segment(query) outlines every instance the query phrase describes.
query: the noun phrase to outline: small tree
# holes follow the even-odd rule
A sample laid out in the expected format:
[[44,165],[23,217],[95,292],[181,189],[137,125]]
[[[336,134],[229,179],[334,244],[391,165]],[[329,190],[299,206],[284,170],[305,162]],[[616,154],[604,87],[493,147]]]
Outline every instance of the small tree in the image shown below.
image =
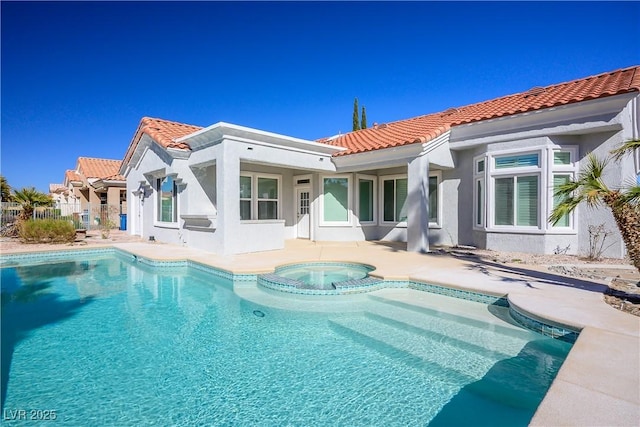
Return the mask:
[[366,109],[363,105],[362,109],[361,122],[361,129],[366,129],[367,127]]
[[358,110],[358,99],[356,98],[354,99],[353,114],[353,125],[352,130],[355,131],[360,129],[359,117]]
[[14,191],[13,200],[21,205],[22,209],[20,216],[20,220],[27,220],[32,218],[36,206],[49,206],[53,204],[53,200],[50,196],[38,191],[34,187],[26,188]]
[[[611,189],[604,182],[602,178],[609,159],[601,160],[591,153],[587,157],[586,165],[575,180],[559,186],[554,195],[561,198],[561,202],[553,210],[549,218],[551,224],[556,224],[566,215],[574,211],[580,203],[585,202],[592,208],[603,204],[611,210],[628,252],[632,263],[640,272],[640,185],[636,184],[624,189]],[[626,154],[632,152],[640,147],[639,141],[628,141],[621,147],[613,151],[614,159],[619,159]]]

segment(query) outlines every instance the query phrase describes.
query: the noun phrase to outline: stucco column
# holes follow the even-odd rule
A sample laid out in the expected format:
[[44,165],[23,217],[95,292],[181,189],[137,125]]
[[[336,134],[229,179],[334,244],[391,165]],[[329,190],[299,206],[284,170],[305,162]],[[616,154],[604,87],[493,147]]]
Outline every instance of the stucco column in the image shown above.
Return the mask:
[[239,182],[240,168],[240,162],[238,154],[234,148],[233,144],[228,141],[223,141],[221,144],[219,154],[216,160],[216,189],[217,211],[217,228],[215,232],[219,234],[223,254],[233,253],[228,249],[232,247],[232,241],[240,224],[240,217],[239,196],[240,186]]
[[426,253],[429,251],[429,242],[428,238],[429,228],[429,164],[427,155],[422,155],[414,159],[408,163],[408,190],[407,203],[408,207],[407,224],[407,251]]

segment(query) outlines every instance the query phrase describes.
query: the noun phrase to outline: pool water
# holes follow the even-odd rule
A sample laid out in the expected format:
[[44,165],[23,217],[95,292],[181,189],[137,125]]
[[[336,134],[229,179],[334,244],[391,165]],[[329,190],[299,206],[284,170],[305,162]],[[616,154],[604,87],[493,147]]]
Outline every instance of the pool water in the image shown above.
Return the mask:
[[389,426],[434,425],[527,425],[572,345],[515,327],[504,320],[506,309],[421,292],[421,307],[397,300],[397,290],[350,297],[349,312],[300,312],[299,302],[289,295],[296,310],[270,308],[238,297],[231,282],[187,267],[154,269],[118,256],[112,256],[1,269],[2,299],[2,410],[35,409],[55,411],[57,419],[50,425],[265,425]]
[[305,263],[303,264],[296,264],[278,268],[275,270],[275,274],[279,276],[300,281],[308,285],[314,286],[318,289],[333,289],[332,283],[365,278],[372,269],[373,271],[373,267],[363,264],[329,263]]

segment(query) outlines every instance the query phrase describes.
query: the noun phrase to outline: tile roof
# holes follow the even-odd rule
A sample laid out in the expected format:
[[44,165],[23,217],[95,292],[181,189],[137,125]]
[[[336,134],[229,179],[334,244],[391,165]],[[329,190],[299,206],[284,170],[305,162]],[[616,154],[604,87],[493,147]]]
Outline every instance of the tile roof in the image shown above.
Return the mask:
[[203,127],[191,125],[155,118],[147,117],[143,117],[140,122],[138,127],[130,143],[122,163],[127,163],[133,155],[138,144],[143,135],[146,134],[154,140],[164,148],[189,149],[188,143],[177,143],[175,140],[201,129]]
[[334,155],[339,156],[416,143],[424,143],[432,140],[457,125],[469,123],[589,100],[636,91],[640,91],[640,65],[549,86],[533,88],[525,92],[506,96],[488,101],[456,108],[451,108],[446,111],[380,125],[330,138],[322,138],[318,142],[344,147],[349,149]]
[[50,183],[49,186],[49,193],[59,193],[63,192],[67,190],[67,187],[63,184],[54,183]]
[[81,176],[74,171],[72,170],[69,170],[65,171],[65,181],[64,179],[65,184],[67,184],[74,181],[81,182],[82,180]]
[[78,157],[78,164],[77,173],[86,178],[92,178],[125,181],[125,179],[119,172],[122,161],[118,160],[102,159],[98,158]]

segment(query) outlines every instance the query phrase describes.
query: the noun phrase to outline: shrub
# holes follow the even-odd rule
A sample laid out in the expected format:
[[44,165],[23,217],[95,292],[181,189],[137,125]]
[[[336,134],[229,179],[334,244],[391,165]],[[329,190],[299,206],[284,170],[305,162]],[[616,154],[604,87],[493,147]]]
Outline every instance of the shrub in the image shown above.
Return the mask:
[[65,220],[44,219],[40,220],[31,220],[23,221],[20,226],[19,237],[25,243],[70,243],[74,241],[76,236],[75,228],[71,222]]

